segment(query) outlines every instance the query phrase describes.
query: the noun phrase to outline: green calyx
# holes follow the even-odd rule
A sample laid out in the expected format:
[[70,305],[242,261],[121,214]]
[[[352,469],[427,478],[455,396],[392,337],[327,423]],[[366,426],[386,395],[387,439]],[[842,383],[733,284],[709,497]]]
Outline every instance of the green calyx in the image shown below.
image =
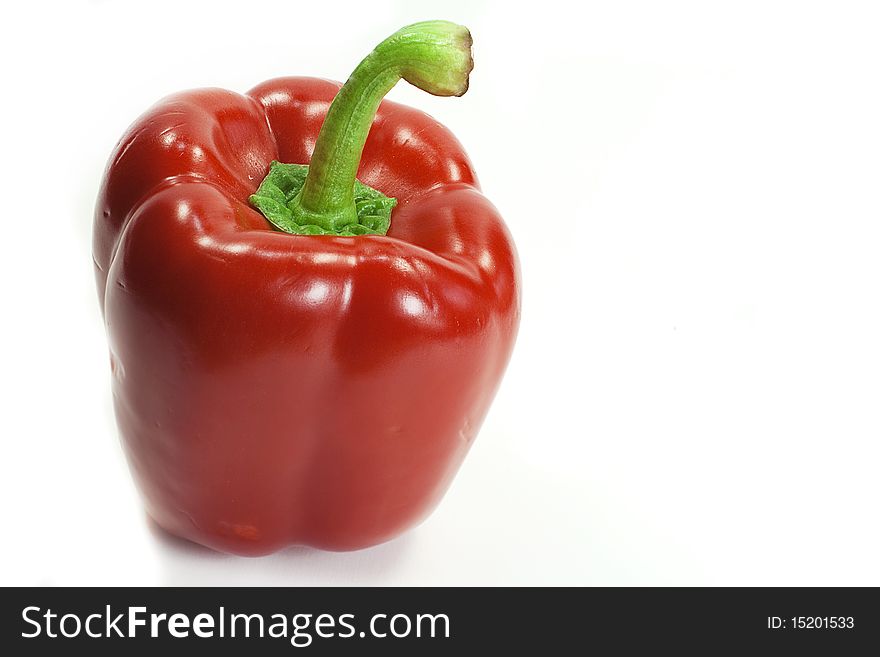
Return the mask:
[[372,234],[385,235],[390,226],[391,212],[396,203],[396,198],[389,197],[357,180],[353,184],[353,197],[357,221],[332,230],[316,224],[301,224],[295,210],[299,195],[305,183],[309,169],[309,165],[289,164],[273,161],[268,174],[256,192],[249,200],[278,229],[291,234],[352,236],[357,235]]
[[278,230],[295,234],[348,236],[386,233],[390,225],[391,212],[397,201],[355,180],[365,142],[381,100],[401,78],[432,94],[440,96],[462,96],[467,90],[470,71],[473,67],[470,33],[465,27],[444,21],[426,21],[403,28],[379,44],[358,66],[334,98],[323,124],[309,165],[272,163],[268,175],[250,200]]

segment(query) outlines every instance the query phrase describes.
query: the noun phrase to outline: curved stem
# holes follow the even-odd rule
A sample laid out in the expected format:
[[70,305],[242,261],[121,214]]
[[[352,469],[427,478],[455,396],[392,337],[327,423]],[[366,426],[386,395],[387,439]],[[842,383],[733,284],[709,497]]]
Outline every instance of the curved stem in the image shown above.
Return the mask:
[[432,94],[440,96],[461,96],[467,91],[469,74],[473,67],[471,52],[472,39],[467,28],[445,21],[427,21],[405,27],[382,42],[359,64],[333,100],[318,137],[303,188],[290,206],[297,222],[334,230],[357,221],[354,199],[354,183],[366,139],[381,100],[401,78]]

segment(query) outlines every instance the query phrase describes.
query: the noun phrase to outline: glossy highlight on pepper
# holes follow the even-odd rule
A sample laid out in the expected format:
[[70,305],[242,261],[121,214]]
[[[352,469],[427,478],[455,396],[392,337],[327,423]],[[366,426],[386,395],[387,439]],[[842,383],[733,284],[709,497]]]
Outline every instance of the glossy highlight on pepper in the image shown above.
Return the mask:
[[[418,523],[440,500],[465,456],[490,406],[513,348],[520,312],[519,272],[514,245],[499,213],[481,192],[470,161],[454,136],[431,116],[381,98],[400,76],[432,93],[463,94],[472,63],[467,29],[433,20],[404,28],[372,51],[345,86],[317,78],[291,77],[266,81],[243,95],[220,89],[185,91],[161,100],[131,125],[111,156],[97,201],[93,248],[98,291],[109,339],[114,405],[125,454],[150,516],[166,531],[218,550],[247,555],[266,554],[293,544],[348,551],[386,541]],[[296,221],[339,234],[291,234],[278,229],[249,201],[274,162],[309,165]],[[396,201],[386,234],[343,235],[353,222],[355,180]],[[353,122],[332,122],[332,116],[354,116]]]

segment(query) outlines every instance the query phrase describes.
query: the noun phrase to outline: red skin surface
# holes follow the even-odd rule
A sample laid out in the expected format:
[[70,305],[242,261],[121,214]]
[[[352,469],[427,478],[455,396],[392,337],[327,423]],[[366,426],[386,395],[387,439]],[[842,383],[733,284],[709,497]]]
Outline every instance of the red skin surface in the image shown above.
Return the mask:
[[481,193],[467,155],[450,131],[422,112],[384,100],[364,148],[358,179],[398,199],[388,236],[296,236],[278,232],[247,202],[274,160],[307,164],[337,83],[311,78],[285,78],[265,82],[245,95],[217,89],[189,91],[163,99],[131,125],[109,161],[97,204],[93,246],[97,283],[109,339],[115,409],[125,454],[150,516],[166,531],[218,550],[245,555],[266,554],[293,544],[348,551],[387,541],[426,517],[447,489],[481,425],[510,356],[518,326],[520,302],[518,265],[513,242],[498,212]]

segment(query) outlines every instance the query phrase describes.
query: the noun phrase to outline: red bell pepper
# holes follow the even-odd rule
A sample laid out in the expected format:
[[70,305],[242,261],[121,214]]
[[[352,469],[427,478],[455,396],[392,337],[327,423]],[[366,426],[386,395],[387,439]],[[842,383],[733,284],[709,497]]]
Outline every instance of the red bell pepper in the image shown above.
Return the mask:
[[219,550],[255,556],[296,543],[334,550],[356,549],[388,540],[425,517],[449,485],[482,423],[510,356],[518,326],[520,302],[518,265],[512,240],[498,212],[481,193],[471,164],[454,135],[425,113],[381,99],[401,77],[435,95],[463,95],[472,66],[470,33],[462,26],[436,21],[407,26],[384,41],[359,65],[344,86],[311,77],[269,80],[244,95],[218,89],[191,90],[164,98],[134,122],[118,144],[107,167],[97,204],[93,244],[98,288],[109,339],[115,410],[126,456],[150,516],[166,531]]

